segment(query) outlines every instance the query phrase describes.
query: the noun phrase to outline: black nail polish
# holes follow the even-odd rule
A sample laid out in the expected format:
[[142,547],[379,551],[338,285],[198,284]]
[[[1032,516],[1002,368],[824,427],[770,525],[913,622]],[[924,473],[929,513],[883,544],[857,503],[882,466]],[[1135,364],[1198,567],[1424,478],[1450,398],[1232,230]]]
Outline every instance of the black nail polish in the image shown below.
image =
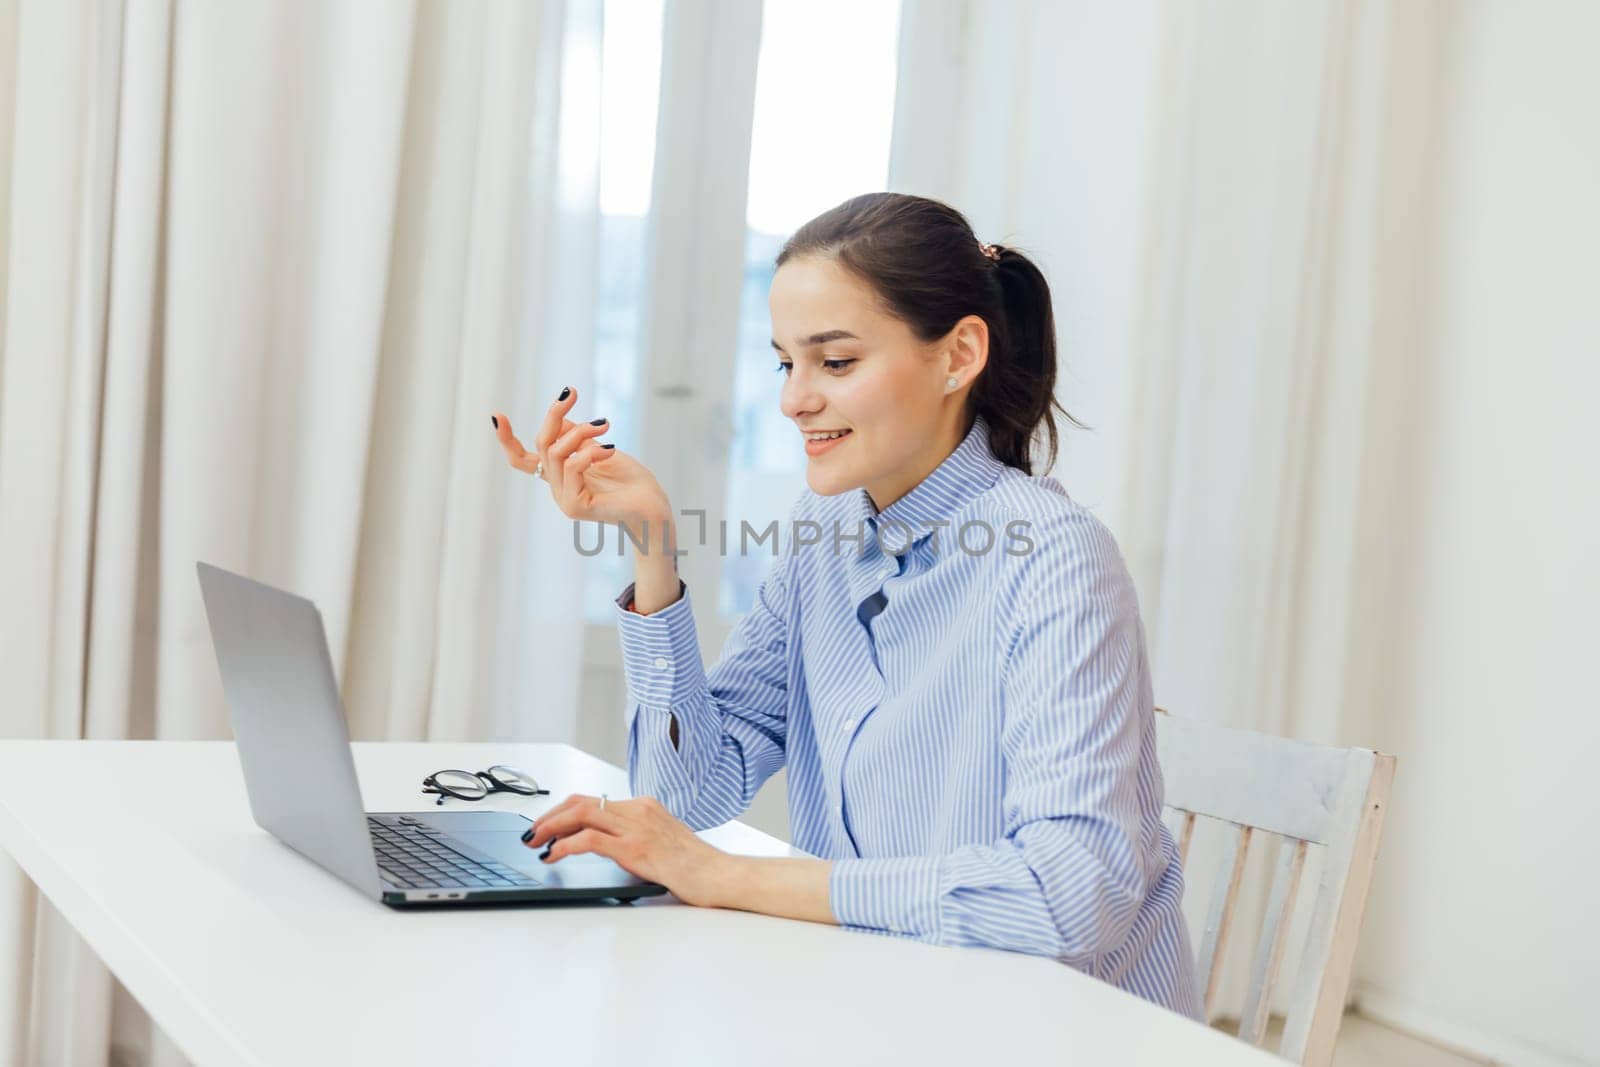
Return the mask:
[[540,853],[538,858],[541,860],[548,860],[551,855],[551,850],[553,847],[553,842],[548,845],[542,853]]
[[530,826],[521,836],[521,841],[525,844],[529,843],[535,834],[535,828]]
[[564,387],[558,397],[558,402],[566,400],[571,393],[570,387]]
[[498,421],[497,417],[492,415],[491,417],[491,421],[494,428],[498,430]]
[[614,449],[615,445],[611,443],[607,443],[600,446],[605,449]]
[[595,426],[600,426],[606,424],[608,420],[603,417],[591,420],[590,421],[590,425]]

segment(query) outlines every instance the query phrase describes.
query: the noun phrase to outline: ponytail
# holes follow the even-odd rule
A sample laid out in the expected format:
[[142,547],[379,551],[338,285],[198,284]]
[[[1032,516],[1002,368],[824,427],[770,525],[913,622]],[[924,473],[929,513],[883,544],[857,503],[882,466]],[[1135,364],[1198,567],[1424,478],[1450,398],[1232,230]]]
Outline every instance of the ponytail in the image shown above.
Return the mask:
[[1000,291],[1003,323],[1000,343],[990,342],[999,352],[991,352],[990,364],[976,380],[969,399],[976,415],[981,415],[988,425],[991,451],[1006,464],[1032,474],[1032,445],[1042,430],[1047,458],[1044,469],[1052,467],[1059,451],[1058,429],[1051,413],[1057,410],[1070,424],[1079,425],[1055,398],[1057,358],[1053,309],[1048,283],[1033,261],[1016,249],[996,245],[998,253],[992,274]]

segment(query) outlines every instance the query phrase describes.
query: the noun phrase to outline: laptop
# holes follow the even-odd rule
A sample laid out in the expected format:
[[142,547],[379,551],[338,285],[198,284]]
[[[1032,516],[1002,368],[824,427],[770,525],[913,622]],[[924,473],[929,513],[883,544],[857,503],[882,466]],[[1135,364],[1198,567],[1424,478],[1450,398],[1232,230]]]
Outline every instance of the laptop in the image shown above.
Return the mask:
[[608,858],[582,853],[546,865],[519,839],[532,820],[507,811],[365,812],[320,612],[309,600],[203,562],[196,563],[200,585],[254,820],[285,844],[366,895],[396,908],[615,899],[620,901],[665,893],[666,887],[637,878]]

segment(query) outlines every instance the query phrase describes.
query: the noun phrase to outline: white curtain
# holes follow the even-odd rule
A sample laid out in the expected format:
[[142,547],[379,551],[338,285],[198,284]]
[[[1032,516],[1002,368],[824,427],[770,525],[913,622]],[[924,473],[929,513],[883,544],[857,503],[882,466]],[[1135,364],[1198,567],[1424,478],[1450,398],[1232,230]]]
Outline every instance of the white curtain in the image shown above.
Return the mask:
[[[896,189],[947,198],[970,215],[981,238],[1036,252],[1053,286],[1062,366],[1058,397],[1093,430],[1068,432],[1054,475],[1113,527],[1135,577],[1152,652],[1157,700],[1182,715],[1335,744],[1375,745],[1366,687],[1384,632],[1365,623],[1381,610],[1383,524],[1406,418],[1396,385],[1412,362],[1418,320],[1414,297],[1422,172],[1438,9],[1425,5],[1327,2],[1282,5],[1263,0],[1192,3],[987,2],[961,5],[907,0],[893,181]],[[1196,930],[1210,889],[1212,850],[1196,841],[1187,900]],[[1230,955],[1239,965],[1254,947],[1250,916],[1262,892],[1246,892]],[[1235,966],[1221,1011],[1240,1000],[1243,969]]]
[[[321,608],[355,737],[570,740],[575,733],[578,570],[565,564],[571,530],[528,479],[507,469],[488,423],[491,410],[507,410],[525,434],[562,385],[586,386],[598,218],[599,0],[528,4],[64,2],[24,0],[0,13],[0,169],[4,355],[0,367],[0,737],[225,738],[230,734],[193,566],[204,559],[313,597]],[[9,861],[0,859],[0,1061],[104,1064],[113,1041],[135,1061],[151,1050],[150,1025]]]

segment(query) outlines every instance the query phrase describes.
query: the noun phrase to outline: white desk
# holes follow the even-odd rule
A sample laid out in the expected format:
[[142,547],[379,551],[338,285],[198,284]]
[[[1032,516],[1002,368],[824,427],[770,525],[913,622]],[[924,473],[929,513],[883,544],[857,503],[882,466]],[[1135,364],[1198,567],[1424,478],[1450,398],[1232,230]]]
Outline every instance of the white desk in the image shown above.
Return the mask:
[[[1272,1064],[1282,1061],[1045,959],[989,950],[956,949],[739,912],[686,907],[666,896],[635,904],[397,912],[366,898],[277,842],[252,822],[232,743],[0,741],[0,842],[184,1052],[199,1064],[565,1064],[940,1063],[1010,1062]],[[550,798],[493,797],[481,802],[536,815],[571,792],[628,794],[624,772],[563,744],[372,744],[353,746],[368,810],[427,810],[420,778],[443,766],[478,769],[500,761],[527,768],[554,792]],[[703,835],[722,849],[754,854],[796,854],[772,838],[736,822]]]

